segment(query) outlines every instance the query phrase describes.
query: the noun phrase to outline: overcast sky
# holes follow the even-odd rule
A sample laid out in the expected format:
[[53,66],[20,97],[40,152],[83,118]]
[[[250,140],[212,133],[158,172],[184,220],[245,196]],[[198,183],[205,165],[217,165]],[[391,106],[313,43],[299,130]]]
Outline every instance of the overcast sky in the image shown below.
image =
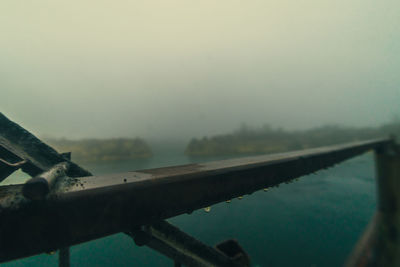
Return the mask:
[[168,0],[152,1],[98,0],[36,1],[2,0],[0,4],[0,112],[41,136],[68,137],[98,137],[141,136],[147,138],[185,138],[229,132],[243,122],[256,126],[268,123],[275,127],[294,128],[305,128],[334,123],[359,126],[379,125],[400,114],[400,1],[396,0],[264,0],[260,1],[246,0]]

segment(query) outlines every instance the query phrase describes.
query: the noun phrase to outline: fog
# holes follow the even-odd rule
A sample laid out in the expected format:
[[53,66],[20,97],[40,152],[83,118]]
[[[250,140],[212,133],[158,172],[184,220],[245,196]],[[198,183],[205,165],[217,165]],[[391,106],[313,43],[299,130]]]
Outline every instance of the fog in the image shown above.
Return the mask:
[[0,8],[0,111],[39,136],[66,137],[72,138],[95,137],[99,138],[140,136],[151,139],[185,139],[228,132],[244,123],[256,126],[265,124],[290,129],[303,129],[326,124],[341,124],[349,126],[377,126],[400,114],[400,1],[339,0],[331,1],[312,0],[296,1],[281,0],[259,1],[215,0],[190,1],[186,0],[134,1],[76,1],[33,1],[1,0]]

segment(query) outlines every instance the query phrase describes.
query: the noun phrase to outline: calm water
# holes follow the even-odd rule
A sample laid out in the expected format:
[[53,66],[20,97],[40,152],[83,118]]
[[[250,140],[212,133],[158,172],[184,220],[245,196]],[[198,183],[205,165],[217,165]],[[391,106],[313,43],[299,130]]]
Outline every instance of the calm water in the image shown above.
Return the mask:
[[[261,191],[245,197],[241,200],[235,199],[230,204],[224,203],[213,206],[209,214],[200,209],[189,215],[184,215],[168,220],[173,224],[206,243],[211,245],[233,237],[245,248],[251,257],[253,266],[341,266],[373,214],[375,207],[374,167],[372,154],[367,154],[348,161],[328,170],[320,171],[316,175],[304,176],[297,182],[290,184],[284,184],[267,192]],[[171,260],[145,247],[137,247],[130,238],[121,233],[113,236],[71,247],[71,266],[174,266]],[[149,160],[85,166],[96,174],[101,174],[188,163],[193,161],[170,148],[157,151],[157,156]],[[3,266],[57,266],[57,255],[49,255],[45,254],[8,263]],[[204,161],[212,159],[196,159],[196,161]]]

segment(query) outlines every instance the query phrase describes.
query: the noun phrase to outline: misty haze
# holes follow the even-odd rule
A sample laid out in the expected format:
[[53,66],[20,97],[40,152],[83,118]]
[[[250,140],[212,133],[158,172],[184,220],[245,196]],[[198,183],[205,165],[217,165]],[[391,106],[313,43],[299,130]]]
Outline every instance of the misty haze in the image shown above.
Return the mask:
[[399,65],[400,59],[398,1],[388,1],[382,3],[359,1],[248,1],[202,1],[196,3],[174,0],[170,1],[127,1],[109,2],[75,1],[64,3],[45,1],[29,2],[3,1],[0,15],[1,91],[0,105],[3,113],[26,126],[40,136],[79,138],[139,137],[163,139],[187,139],[230,132],[243,122],[256,127],[266,124],[289,129],[303,129],[330,124],[349,126],[379,126],[400,115]]

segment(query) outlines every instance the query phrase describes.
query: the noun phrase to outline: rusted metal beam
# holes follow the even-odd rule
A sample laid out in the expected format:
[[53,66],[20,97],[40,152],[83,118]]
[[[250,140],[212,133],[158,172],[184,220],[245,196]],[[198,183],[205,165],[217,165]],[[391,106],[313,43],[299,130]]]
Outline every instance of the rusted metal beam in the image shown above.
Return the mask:
[[389,145],[376,150],[375,156],[377,179],[377,197],[378,201],[377,210],[374,216],[362,237],[357,244],[352,254],[349,258],[346,265],[348,267],[378,267],[383,266],[391,267],[400,266],[400,146],[396,145]]
[[49,251],[102,237],[119,232],[126,232],[136,226],[149,225],[163,219],[169,218],[236,197],[292,180],[297,177],[325,168],[372,149],[376,149],[392,142],[389,138],[368,141],[272,155],[260,156],[213,162],[147,170],[103,176],[74,178],[48,195],[43,201],[30,201],[21,194],[22,186],[6,186],[0,188],[0,262]]

